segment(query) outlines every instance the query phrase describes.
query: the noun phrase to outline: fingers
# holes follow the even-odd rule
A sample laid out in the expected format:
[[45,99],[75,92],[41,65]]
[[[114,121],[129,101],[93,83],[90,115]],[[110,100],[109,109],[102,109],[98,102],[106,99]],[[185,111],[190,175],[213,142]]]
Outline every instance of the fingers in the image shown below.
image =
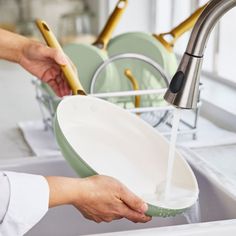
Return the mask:
[[[66,95],[70,95],[71,91],[59,66],[60,65],[65,65],[70,64],[77,75],[77,69],[75,65],[72,62],[63,52],[63,51],[53,48],[45,47],[47,46],[41,45],[43,46],[39,48],[39,54],[43,57],[49,58],[58,64],[58,65],[52,63],[50,68],[47,73],[44,74],[44,78],[42,80],[48,83],[53,89],[57,95],[61,97]],[[50,80],[54,80],[59,78],[58,74],[60,73],[60,82],[59,80],[52,82],[52,81],[49,83]],[[58,85],[57,87],[56,89],[56,85]]]
[[121,199],[127,206],[135,211],[143,214],[144,213],[148,210],[148,206],[144,201],[134,194],[124,186],[123,187],[121,193]]
[[61,97],[64,96],[68,95],[71,93],[71,89],[69,87],[59,66],[54,65],[50,65],[52,66],[44,72],[41,79],[42,81],[48,83],[49,86],[53,89],[57,96]]
[[124,204],[123,204],[122,208],[120,213],[121,213],[122,216],[131,221],[135,223],[141,222],[139,223],[145,223],[151,220],[151,217],[145,215],[141,213],[139,213],[131,209]]
[[71,95],[69,94],[71,94],[71,90],[68,84],[62,71],[61,72],[59,76],[58,75],[56,79],[58,86],[58,88],[60,92],[61,96]]
[[98,214],[89,214],[86,212],[81,212],[86,219],[92,220],[98,223],[103,222],[107,222],[107,223],[124,218],[125,218],[135,223],[145,223],[151,220],[151,217],[147,216],[143,215],[145,214],[138,213],[130,209],[124,204],[123,204],[119,206],[119,210],[115,213],[111,214],[102,214],[104,215]]
[[71,94],[71,90],[68,85],[68,84],[64,79],[61,84],[61,92],[62,96],[70,95]]
[[57,83],[56,80],[50,79],[52,80],[50,80],[47,82],[48,84],[53,90],[56,94],[57,96],[62,97],[61,92]]
[[70,90],[67,83],[63,80],[62,81],[59,77],[59,83],[56,79],[52,79],[47,82],[49,86],[53,89],[57,96],[62,97],[68,95],[70,95]]
[[140,198],[134,194],[127,188],[124,186],[122,186],[121,191],[121,199],[123,202],[122,212],[121,212],[124,217],[136,223],[138,222],[145,223],[151,220],[151,217],[145,215],[145,213],[148,209],[148,205]]
[[92,220],[98,223],[103,222],[109,223],[115,220],[118,220],[123,218],[123,216],[106,216],[104,217],[98,217],[92,218]]
[[41,57],[46,57],[51,59],[55,61],[57,64],[61,65],[65,65],[69,63],[67,59],[67,58],[63,52],[64,51],[62,51],[58,49],[47,47],[43,45],[39,48],[39,55],[43,56]]
[[100,223],[104,221],[105,220],[103,220],[99,217],[98,216],[90,215],[85,212],[81,212],[84,217],[89,220],[91,220],[97,223]]
[[77,74],[77,68],[68,56],[62,51],[58,49],[52,48],[47,47],[43,45],[44,46],[40,48],[40,52],[43,57],[46,57],[51,59],[57,63],[59,65],[69,65],[69,63],[76,74]]

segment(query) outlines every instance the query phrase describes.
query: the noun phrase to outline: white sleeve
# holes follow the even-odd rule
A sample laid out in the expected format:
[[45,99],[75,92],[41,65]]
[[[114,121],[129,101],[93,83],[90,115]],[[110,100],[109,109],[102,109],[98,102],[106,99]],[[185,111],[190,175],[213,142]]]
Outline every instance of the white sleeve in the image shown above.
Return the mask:
[[[48,184],[46,180],[43,176],[27,174],[11,172],[5,172],[3,173],[7,176],[9,183],[9,198],[7,201],[7,210],[4,214],[4,218],[0,224],[0,235],[9,236],[21,236],[31,229],[34,225],[38,223],[48,210],[49,200],[49,188]],[[0,194],[4,194],[1,190]]]

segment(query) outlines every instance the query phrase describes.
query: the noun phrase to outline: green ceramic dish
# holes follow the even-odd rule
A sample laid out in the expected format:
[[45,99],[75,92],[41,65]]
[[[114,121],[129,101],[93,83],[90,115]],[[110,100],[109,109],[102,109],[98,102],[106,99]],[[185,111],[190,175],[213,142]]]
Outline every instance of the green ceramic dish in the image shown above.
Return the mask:
[[[141,32],[131,32],[116,36],[111,40],[108,46],[108,53],[110,57],[127,53],[133,53],[143,55],[151,59],[155,62],[158,63],[168,76],[172,76],[176,72],[177,66],[177,60],[174,54],[166,50],[166,48],[155,38],[151,35]],[[166,88],[166,83],[163,79],[160,74],[152,73],[154,75],[149,80],[150,69],[148,65],[141,62],[138,62],[132,59],[126,60],[125,64],[121,64],[116,67],[122,79],[123,68],[125,67],[131,70],[139,84],[141,89],[151,89]],[[160,101],[160,96],[155,96],[145,95],[147,96],[142,96],[141,103],[143,107],[160,105],[163,103],[163,97]],[[123,79],[121,82],[121,89],[126,90],[129,85],[128,81]]]
[[[134,53],[143,55],[153,60],[160,65],[169,76],[172,77],[177,69],[177,60],[175,55],[173,49],[175,43],[184,33],[188,31],[193,27],[199,16],[202,12],[206,5],[204,5],[196,10],[192,15],[168,32],[157,35],[155,34],[150,34],[142,32],[137,32],[125,33],[117,36],[110,41],[108,45],[108,52],[109,56],[115,56],[126,53]],[[146,70],[146,66],[144,65],[139,67],[143,69],[136,73],[139,83],[144,87],[153,88],[158,88],[158,82],[160,87],[163,85],[161,76],[156,76],[156,82],[150,81],[146,80],[146,75],[141,73]],[[129,66],[131,71],[138,71],[134,68],[138,66],[133,63],[135,62],[130,61]],[[145,97],[146,100],[149,99],[151,103],[157,100],[149,97]],[[169,36],[167,41],[166,38],[167,36]],[[119,68],[119,72],[121,71]]]
[[131,114],[115,105],[105,101],[93,97],[85,96],[72,96],[62,100],[58,107],[54,122],[54,129],[58,143],[65,158],[75,170],[79,176],[85,177],[97,174],[104,174],[118,179],[149,204],[148,215],[164,217],[171,216],[182,213],[196,202],[199,192],[196,179],[191,169],[180,153],[176,152],[172,182],[171,197],[169,201],[163,202],[161,198],[163,190],[163,184],[166,180],[167,162],[169,143],[163,136],[150,126],[136,116]]

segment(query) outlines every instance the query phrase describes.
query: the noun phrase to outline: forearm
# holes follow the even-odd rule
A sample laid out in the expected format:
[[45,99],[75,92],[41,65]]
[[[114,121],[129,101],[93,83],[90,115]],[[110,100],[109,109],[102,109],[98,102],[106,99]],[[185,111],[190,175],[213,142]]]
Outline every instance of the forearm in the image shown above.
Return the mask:
[[46,177],[49,187],[49,207],[52,207],[66,204],[70,204],[77,208],[82,213],[85,218],[99,222],[105,221],[106,223],[116,219],[120,219],[124,217],[134,222],[146,222],[152,219],[144,214],[148,208],[147,204],[143,202],[143,200],[136,196],[117,180],[111,177],[99,175],[95,175],[90,177],[84,178],[47,177]]
[[20,65],[34,76],[35,76],[44,82],[49,84],[54,91],[56,92],[57,96],[63,97],[61,96],[70,95],[71,91],[66,81],[61,69],[60,65],[65,65],[69,63],[66,57],[63,52],[54,48],[51,48],[35,40],[29,39],[20,35],[1,29],[0,30],[0,59],[3,59],[17,63]]
[[61,205],[72,204],[78,195],[79,184],[80,180],[75,178],[62,177],[52,176],[47,176],[49,177],[45,177],[48,183],[49,187],[49,208]]
[[25,37],[22,36],[2,29],[0,29],[0,59],[4,59],[10,61],[18,63],[20,60],[23,49],[30,41],[30,40]]

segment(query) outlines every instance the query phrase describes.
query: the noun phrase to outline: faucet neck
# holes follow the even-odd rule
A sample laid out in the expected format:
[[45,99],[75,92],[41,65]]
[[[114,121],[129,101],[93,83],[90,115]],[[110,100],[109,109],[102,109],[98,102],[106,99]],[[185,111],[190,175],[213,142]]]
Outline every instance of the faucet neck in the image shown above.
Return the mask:
[[181,61],[176,74],[175,74],[165,95],[164,96],[165,100],[171,104],[181,108],[190,109],[196,108],[197,104],[198,96],[198,91],[200,75],[202,64],[204,52],[209,36],[216,23],[217,23],[224,14],[232,8],[236,6],[236,0],[211,0],[198,19],[195,25],[191,34],[189,42],[185,53]]
[[204,10],[198,19],[192,31],[186,51],[186,53],[195,57],[203,57],[207,42],[210,34],[212,30],[216,24],[224,14],[234,7],[236,6],[236,0],[211,0]]

